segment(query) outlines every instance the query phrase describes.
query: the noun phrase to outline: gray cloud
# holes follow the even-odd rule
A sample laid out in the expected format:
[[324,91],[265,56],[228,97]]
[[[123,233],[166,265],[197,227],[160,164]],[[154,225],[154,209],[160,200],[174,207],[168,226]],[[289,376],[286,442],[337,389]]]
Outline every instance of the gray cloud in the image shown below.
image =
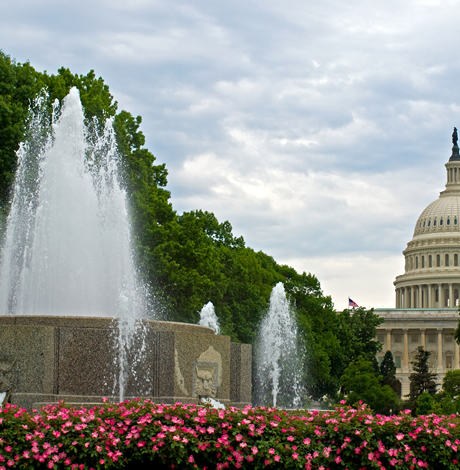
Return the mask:
[[350,296],[365,299],[368,305],[393,305],[392,280],[402,269],[402,250],[411,236],[418,215],[444,186],[444,165],[450,154],[451,127],[458,124],[460,96],[456,39],[458,1],[423,0],[371,2],[365,0],[309,2],[290,0],[281,3],[258,0],[225,2],[206,1],[188,2],[98,0],[70,3],[52,0],[42,2],[24,1],[5,4],[0,33],[0,48],[21,62],[29,58],[35,68],[54,72],[63,65],[80,74],[93,69],[106,80],[121,107],[142,116],[148,148],[169,168],[173,204],[180,211],[198,208],[214,211],[220,220],[230,220],[236,233],[244,236],[250,246],[268,252],[279,261],[293,264],[298,269],[316,273],[339,308],[345,307],[344,285]]

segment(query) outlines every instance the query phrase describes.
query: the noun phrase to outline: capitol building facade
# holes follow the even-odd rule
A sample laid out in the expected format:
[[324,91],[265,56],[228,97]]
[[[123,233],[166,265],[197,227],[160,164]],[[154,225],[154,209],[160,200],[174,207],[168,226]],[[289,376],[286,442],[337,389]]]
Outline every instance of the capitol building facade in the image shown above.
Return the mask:
[[439,198],[428,206],[421,214],[416,223],[413,237],[403,252],[405,259],[405,273],[397,276],[395,282],[395,309],[375,309],[375,313],[386,319],[378,328],[377,339],[383,344],[382,351],[377,355],[380,362],[386,351],[390,350],[394,356],[396,368],[396,376],[401,383],[403,396],[409,394],[409,376],[412,371],[411,363],[417,354],[416,347],[421,346],[431,353],[430,364],[432,372],[437,373],[437,383],[442,385],[442,379],[447,371],[460,368],[460,349],[453,336],[460,317],[458,313],[460,292],[460,157],[457,143],[454,139],[452,154],[446,165],[447,173],[446,189],[440,193]]

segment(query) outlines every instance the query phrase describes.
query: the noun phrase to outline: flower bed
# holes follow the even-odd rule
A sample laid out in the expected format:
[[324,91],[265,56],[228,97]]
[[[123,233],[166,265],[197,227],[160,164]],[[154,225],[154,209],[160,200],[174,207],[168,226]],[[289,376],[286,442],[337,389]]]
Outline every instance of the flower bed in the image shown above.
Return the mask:
[[364,404],[357,409],[344,408],[329,412],[307,411],[294,414],[277,409],[248,407],[242,410],[231,408],[217,410],[179,403],[171,406],[159,404],[147,400],[104,405],[89,409],[67,407],[64,403],[46,406],[39,412],[31,413],[13,406],[0,407],[0,470],[12,468],[63,468],[77,470],[106,468],[205,469],[244,468],[323,469],[374,469],[459,468],[460,420],[458,416],[440,417],[434,415],[414,418],[407,412],[391,417],[372,415]]

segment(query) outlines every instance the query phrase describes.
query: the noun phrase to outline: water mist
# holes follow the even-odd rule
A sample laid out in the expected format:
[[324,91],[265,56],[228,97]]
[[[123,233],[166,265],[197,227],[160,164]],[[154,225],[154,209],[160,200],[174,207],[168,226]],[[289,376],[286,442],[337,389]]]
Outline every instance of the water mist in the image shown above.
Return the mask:
[[18,152],[18,167],[11,210],[7,222],[7,230],[3,248],[0,278],[0,314],[33,315],[67,315],[117,317],[120,344],[118,388],[122,400],[124,393],[126,358],[136,331],[136,320],[143,318],[146,305],[144,291],[138,281],[131,251],[130,232],[125,192],[120,185],[118,171],[118,158],[112,121],[108,119],[104,130],[96,133],[97,122],[90,129],[85,125],[84,116],[77,89],[73,88],[65,99],[62,109],[55,105],[51,125],[46,110],[46,99],[42,98],[35,104],[36,112],[31,116],[25,140]]
[[199,325],[208,327],[212,329],[216,334],[220,334],[220,329],[218,319],[213,306],[212,302],[209,302],[205,305],[204,305],[200,313],[200,319],[198,323]]
[[270,306],[260,325],[256,347],[256,359],[254,379],[254,397],[256,405],[273,406],[280,406],[286,408],[297,408],[302,405],[302,401],[305,393],[302,383],[302,374],[305,356],[304,349],[298,337],[298,330],[294,314],[287,299],[283,284],[279,282],[273,289],[270,298]]

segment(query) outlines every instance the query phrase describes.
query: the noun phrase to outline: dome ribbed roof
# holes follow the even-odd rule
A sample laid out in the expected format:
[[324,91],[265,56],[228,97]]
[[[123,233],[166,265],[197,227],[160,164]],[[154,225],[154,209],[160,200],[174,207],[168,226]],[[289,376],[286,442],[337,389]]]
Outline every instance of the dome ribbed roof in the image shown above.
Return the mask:
[[414,236],[431,233],[444,232],[460,232],[460,196],[453,195],[441,197],[426,207],[418,219],[414,231]]

